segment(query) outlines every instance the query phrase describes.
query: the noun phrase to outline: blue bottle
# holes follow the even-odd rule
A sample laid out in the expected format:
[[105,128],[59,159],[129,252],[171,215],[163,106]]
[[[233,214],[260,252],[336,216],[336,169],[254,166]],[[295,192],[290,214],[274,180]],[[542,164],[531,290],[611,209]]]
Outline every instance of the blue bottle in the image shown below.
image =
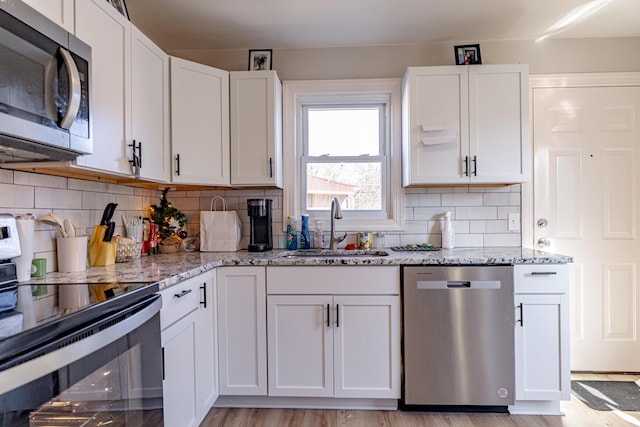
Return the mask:
[[308,225],[309,216],[306,214],[302,214],[302,221],[300,239],[300,249],[310,249],[311,247],[309,228],[309,223]]

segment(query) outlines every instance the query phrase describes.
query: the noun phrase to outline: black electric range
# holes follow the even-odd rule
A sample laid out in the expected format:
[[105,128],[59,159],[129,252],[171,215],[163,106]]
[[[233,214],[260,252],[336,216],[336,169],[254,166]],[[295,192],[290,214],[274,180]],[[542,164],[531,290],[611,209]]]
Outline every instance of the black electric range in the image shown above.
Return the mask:
[[[60,336],[67,335],[83,328],[97,319],[103,319],[121,312],[158,292],[159,288],[157,283],[139,282],[123,283],[57,284],[48,286],[51,292],[51,287],[57,287],[56,305],[50,317],[34,322],[24,321],[34,313],[21,313],[18,299],[22,294],[31,297],[31,285],[27,283],[18,283],[14,263],[4,261],[0,266],[0,370],[12,367],[13,360],[34,357],[46,349],[48,344],[58,341]],[[65,293],[64,287],[72,287],[81,290],[87,297],[82,305],[72,309],[59,307],[60,295]],[[20,293],[21,287],[29,287],[29,291]],[[30,303],[27,307],[35,308]]]

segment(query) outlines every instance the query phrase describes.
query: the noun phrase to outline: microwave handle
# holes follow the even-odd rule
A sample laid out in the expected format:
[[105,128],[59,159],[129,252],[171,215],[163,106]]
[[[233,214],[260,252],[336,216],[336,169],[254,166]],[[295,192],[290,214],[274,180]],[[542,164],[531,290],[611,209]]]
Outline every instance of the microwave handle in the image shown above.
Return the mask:
[[60,127],[64,129],[69,129],[76,118],[79,110],[81,98],[81,82],[79,73],[76,65],[69,51],[61,47],[59,50],[68,72],[69,86],[69,91],[68,96],[69,100],[66,112],[59,124]]

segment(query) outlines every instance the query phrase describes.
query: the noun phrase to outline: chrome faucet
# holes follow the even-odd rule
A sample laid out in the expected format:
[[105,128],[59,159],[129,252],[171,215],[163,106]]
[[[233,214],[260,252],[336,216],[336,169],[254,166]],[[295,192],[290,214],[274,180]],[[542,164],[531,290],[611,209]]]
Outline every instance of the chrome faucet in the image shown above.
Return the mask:
[[329,248],[332,250],[336,250],[338,244],[346,238],[347,233],[340,237],[335,235],[335,219],[342,219],[342,214],[341,207],[339,201],[337,197],[333,197],[331,204],[330,223],[330,243]]

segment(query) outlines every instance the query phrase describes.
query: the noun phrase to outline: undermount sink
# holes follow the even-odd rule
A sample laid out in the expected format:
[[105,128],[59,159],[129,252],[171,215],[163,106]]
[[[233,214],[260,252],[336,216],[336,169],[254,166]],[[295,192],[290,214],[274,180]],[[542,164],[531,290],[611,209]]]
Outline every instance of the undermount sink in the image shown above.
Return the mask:
[[310,258],[314,257],[319,258],[346,257],[374,257],[389,256],[388,252],[381,250],[350,250],[338,249],[334,250],[328,249],[297,249],[299,250],[286,251],[281,253],[276,257],[281,258]]

